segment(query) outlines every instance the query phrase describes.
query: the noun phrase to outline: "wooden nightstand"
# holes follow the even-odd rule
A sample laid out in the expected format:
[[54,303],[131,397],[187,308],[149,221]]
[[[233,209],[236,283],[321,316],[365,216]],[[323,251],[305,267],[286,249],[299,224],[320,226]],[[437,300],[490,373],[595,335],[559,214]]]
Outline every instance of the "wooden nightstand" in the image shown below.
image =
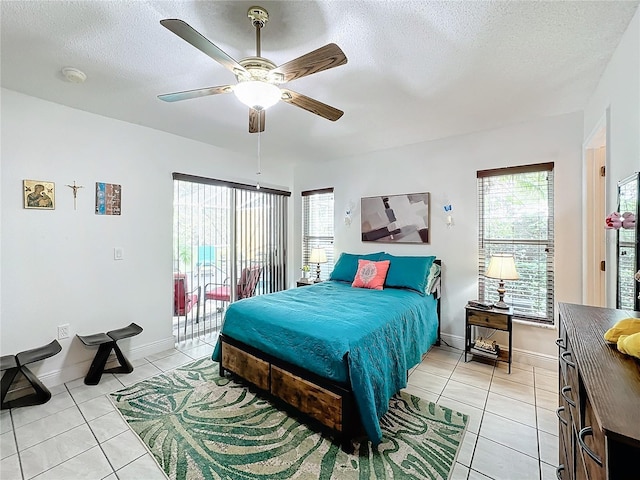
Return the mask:
[[296,282],[296,286],[299,287],[311,285],[315,284],[314,283],[313,281],[305,281],[299,280]]
[[[508,332],[508,352],[501,350],[496,360],[506,362],[509,364],[508,370],[511,374],[512,352],[512,325],[513,309],[486,309],[478,308],[466,305],[465,332],[465,362],[467,362],[467,355],[473,345],[472,327],[475,326],[485,327]],[[486,358],[496,358],[487,354]],[[476,355],[482,356],[481,354],[472,353]]]

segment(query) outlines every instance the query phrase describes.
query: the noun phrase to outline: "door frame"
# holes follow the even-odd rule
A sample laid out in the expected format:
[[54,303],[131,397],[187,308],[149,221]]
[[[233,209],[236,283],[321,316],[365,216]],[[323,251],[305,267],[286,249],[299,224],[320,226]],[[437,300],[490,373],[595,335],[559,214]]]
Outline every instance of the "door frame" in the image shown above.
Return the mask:
[[604,226],[604,221],[606,214],[606,176],[608,152],[608,119],[609,113],[608,108],[606,114],[598,124],[584,145],[583,152],[583,203],[585,207],[583,213],[583,266],[584,276],[582,286],[583,303],[587,305],[605,307],[607,302],[607,271],[614,267],[606,263],[606,236]]

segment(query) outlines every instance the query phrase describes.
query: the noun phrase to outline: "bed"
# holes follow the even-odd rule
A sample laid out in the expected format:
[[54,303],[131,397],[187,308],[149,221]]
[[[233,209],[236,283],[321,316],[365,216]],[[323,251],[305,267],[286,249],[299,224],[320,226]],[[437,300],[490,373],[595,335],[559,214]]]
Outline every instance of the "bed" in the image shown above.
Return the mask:
[[[389,398],[406,386],[408,370],[420,362],[423,354],[434,344],[439,343],[440,329],[440,311],[439,288],[430,287],[435,293],[425,293],[427,279],[416,288],[385,287],[382,291],[354,287],[338,275],[332,275],[333,280],[234,302],[227,310],[222,330],[212,358],[220,363],[221,376],[228,371],[253,384],[340,435],[344,447],[348,448],[352,438],[363,432],[376,445],[382,438],[379,421],[388,408]],[[426,257],[438,266],[438,272],[435,285],[439,285],[439,262],[431,257]],[[344,253],[333,272],[339,270]],[[344,278],[350,278],[351,267]]]

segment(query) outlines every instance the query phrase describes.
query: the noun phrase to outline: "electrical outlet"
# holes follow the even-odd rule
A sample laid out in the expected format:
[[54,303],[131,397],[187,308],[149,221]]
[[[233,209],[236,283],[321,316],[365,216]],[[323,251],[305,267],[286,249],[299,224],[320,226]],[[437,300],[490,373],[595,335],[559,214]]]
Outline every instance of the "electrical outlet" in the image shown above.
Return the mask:
[[69,337],[69,332],[70,328],[69,324],[65,324],[57,327],[58,329],[58,339],[64,339]]

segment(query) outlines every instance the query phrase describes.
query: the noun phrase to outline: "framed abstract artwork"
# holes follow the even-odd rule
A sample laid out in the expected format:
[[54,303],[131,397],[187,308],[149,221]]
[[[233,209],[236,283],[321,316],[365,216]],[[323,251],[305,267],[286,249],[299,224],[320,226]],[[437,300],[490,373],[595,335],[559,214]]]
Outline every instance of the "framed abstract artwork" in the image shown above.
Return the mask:
[[96,182],[96,189],[95,212],[98,215],[121,215],[121,185],[117,184],[112,184],[100,182]]
[[361,229],[362,241],[371,241],[387,243],[406,243],[429,244],[429,223],[430,219],[429,208],[429,192],[419,193],[370,197],[361,198]]
[[23,180],[23,202],[24,208],[31,209],[40,209],[51,210],[55,209],[55,186],[54,182],[34,180]]

